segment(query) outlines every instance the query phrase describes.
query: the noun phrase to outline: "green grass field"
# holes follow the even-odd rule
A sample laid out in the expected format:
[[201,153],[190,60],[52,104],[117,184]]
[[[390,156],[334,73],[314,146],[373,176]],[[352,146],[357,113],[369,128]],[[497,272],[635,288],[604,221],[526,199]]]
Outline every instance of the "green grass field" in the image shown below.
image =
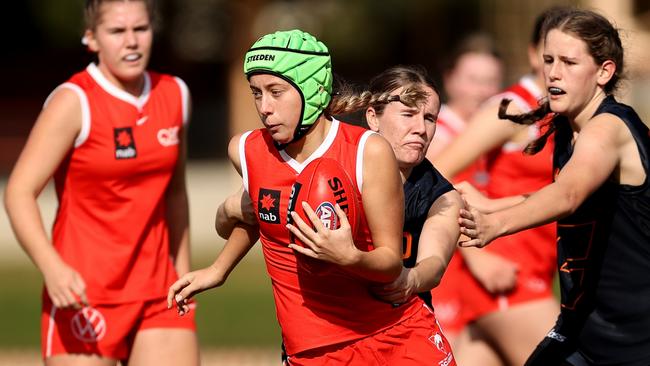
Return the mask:
[[[245,348],[250,347],[260,348],[279,347],[280,341],[280,333],[275,314],[270,283],[261,257],[252,253],[239,264],[223,287],[211,290],[198,296],[197,321],[200,342],[203,347]],[[5,331],[0,333],[0,349],[35,349],[39,347],[40,323],[40,299],[42,284],[40,273],[25,260],[19,264],[0,263],[0,323]],[[206,265],[213,259],[213,255],[206,255],[194,260],[193,269]]]

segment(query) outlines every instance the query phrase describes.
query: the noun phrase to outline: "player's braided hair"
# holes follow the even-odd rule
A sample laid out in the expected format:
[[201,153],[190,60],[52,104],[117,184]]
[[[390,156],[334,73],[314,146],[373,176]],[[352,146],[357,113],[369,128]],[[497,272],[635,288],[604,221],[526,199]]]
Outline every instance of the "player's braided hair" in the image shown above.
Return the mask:
[[[596,64],[600,65],[607,60],[613,61],[616,65],[615,73],[603,87],[606,94],[612,94],[616,89],[623,75],[624,57],[624,52],[618,31],[605,17],[593,11],[569,8],[561,8],[550,12],[545,19],[542,28],[542,40],[553,29],[575,36],[584,42],[590,55]],[[505,112],[511,100],[503,99],[499,109],[499,118],[507,119],[520,124],[529,125],[541,120],[551,113],[550,105],[547,99],[539,108],[528,113],[516,115],[510,115]],[[538,153],[544,146],[549,136],[558,129],[559,115],[552,115],[546,124],[547,128],[541,137],[529,144],[524,151],[528,154]]]
[[524,154],[533,155],[542,150],[551,134],[555,131],[554,117],[551,113],[549,102],[546,100],[536,109],[529,112],[515,115],[506,113],[507,108],[511,101],[510,99],[505,98],[502,99],[499,107],[498,116],[501,119],[506,119],[518,124],[527,125],[532,125],[545,118],[547,118],[547,122],[542,125],[540,129],[545,130],[542,136],[528,144],[524,150]]
[[398,101],[407,106],[412,107],[417,107],[424,103],[429,94],[418,85],[412,85],[407,87],[398,95],[391,95],[391,92],[384,92],[375,94],[367,90],[360,92],[355,92],[349,86],[345,86],[340,92],[335,93],[328,109],[326,112],[328,116],[333,115],[342,115],[352,113],[372,106],[377,110],[383,111],[384,106],[389,103]]
[[[423,89],[428,86],[437,93],[435,85],[428,77],[425,69],[417,66],[394,66],[381,73],[372,79],[367,90],[361,91],[356,90],[350,85],[335,77],[335,83],[332,101],[325,111],[326,116],[349,114],[372,106],[378,114],[382,114],[385,107],[388,103],[398,101],[409,107],[417,107],[424,103],[429,96],[428,92]],[[393,91],[402,88],[401,94],[393,95]]]

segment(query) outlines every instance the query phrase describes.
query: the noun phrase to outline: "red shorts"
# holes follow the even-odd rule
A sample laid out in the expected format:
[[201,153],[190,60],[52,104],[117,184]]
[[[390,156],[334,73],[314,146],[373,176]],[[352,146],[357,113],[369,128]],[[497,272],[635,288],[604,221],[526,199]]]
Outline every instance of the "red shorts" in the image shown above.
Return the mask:
[[460,279],[460,285],[463,290],[461,297],[463,304],[463,312],[462,316],[467,322],[471,322],[483,316],[493,312],[505,310],[512,306],[532,301],[551,298],[554,296],[552,290],[553,273],[548,272],[544,273],[527,266],[520,265],[515,286],[513,290],[504,294],[491,294],[472,276],[463,262],[462,270],[463,274]]
[[456,251],[441,281],[440,285],[432,290],[432,301],[437,318],[445,331],[451,334],[457,334],[469,323],[483,316],[496,311],[504,310],[514,305],[553,297],[552,284],[554,271],[537,266],[531,266],[520,264],[515,287],[510,293],[494,295],[488,292],[472,275],[462,259],[460,254]]
[[176,309],[167,309],[166,298],[120,304],[99,304],[87,307],[80,310],[72,309],[61,309],[53,306],[48,295],[44,292],[41,319],[41,341],[42,355],[44,359],[59,354],[95,354],[103,357],[121,360],[126,359],[130,352],[136,333],[141,330],[151,328],[175,328],[196,329],[193,311],[181,317],[177,314]]
[[437,322],[434,312],[423,304],[421,310],[411,317],[381,332],[350,343],[328,346],[302,352],[288,357],[287,366],[321,365],[397,365],[414,366],[419,365],[454,366],[456,365],[451,348]]
[[461,294],[464,290],[462,286],[462,272],[463,263],[460,255],[456,250],[438,286],[431,290],[432,298],[432,304],[434,308],[437,319],[446,333],[453,337],[459,333],[466,325],[467,321],[464,317],[463,307],[464,307],[462,296]]

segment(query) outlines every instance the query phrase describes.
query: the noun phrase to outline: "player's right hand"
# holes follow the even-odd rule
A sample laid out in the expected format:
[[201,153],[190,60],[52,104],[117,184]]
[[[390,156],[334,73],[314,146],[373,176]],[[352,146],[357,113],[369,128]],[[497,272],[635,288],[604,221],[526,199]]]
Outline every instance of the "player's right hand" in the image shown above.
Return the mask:
[[180,315],[185,315],[190,311],[189,300],[195,295],[208,289],[220,286],[224,282],[223,278],[215,267],[211,265],[205,268],[187,273],[170,286],[167,297],[167,306],[170,310],[175,301],[177,310]]
[[44,280],[47,291],[53,305],[59,308],[72,308],[79,309],[88,305],[88,300],[86,294],[86,285],[81,275],[71,267],[62,261],[57,261],[55,264],[43,271]]

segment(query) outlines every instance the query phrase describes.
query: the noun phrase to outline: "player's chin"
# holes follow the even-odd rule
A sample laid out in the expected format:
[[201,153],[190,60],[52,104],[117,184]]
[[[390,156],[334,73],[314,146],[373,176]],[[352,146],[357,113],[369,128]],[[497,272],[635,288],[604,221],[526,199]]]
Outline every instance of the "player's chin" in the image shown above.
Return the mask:
[[411,150],[406,152],[399,157],[399,161],[400,165],[411,167],[416,165],[423,161],[425,155],[423,151],[419,150]]

